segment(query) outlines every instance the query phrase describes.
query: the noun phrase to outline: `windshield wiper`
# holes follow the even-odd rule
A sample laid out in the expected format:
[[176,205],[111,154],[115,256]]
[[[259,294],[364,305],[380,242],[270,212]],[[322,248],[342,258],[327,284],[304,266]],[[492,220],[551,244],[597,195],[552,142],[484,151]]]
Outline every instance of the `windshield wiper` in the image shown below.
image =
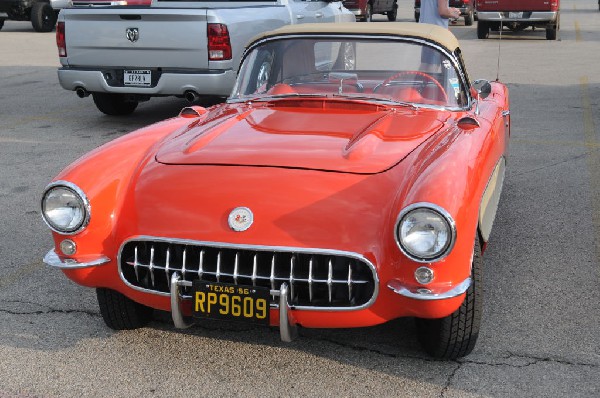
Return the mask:
[[227,101],[230,102],[266,102],[279,99],[291,98],[308,97],[308,98],[323,97],[325,94],[315,93],[284,93],[286,94],[264,95],[248,98],[238,98]]

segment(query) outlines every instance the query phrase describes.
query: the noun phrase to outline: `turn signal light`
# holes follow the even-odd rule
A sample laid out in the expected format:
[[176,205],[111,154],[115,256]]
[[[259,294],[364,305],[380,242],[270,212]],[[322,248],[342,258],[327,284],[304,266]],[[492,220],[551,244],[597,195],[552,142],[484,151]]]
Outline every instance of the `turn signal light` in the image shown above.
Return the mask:
[[59,57],[66,57],[67,55],[66,47],[65,28],[65,23],[61,21],[57,23],[56,30],[56,41],[58,49]]
[[223,24],[210,23],[207,25],[208,49],[209,60],[213,61],[230,60],[232,59],[232,50],[227,26]]

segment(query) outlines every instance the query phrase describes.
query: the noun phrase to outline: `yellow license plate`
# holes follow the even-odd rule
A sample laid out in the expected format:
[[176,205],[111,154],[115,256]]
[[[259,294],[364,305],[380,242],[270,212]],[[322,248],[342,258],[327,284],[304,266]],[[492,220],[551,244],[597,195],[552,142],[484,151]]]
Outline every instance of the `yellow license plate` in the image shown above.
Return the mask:
[[192,308],[194,317],[240,321],[269,325],[270,291],[268,288],[251,286],[246,286],[197,280],[193,284]]

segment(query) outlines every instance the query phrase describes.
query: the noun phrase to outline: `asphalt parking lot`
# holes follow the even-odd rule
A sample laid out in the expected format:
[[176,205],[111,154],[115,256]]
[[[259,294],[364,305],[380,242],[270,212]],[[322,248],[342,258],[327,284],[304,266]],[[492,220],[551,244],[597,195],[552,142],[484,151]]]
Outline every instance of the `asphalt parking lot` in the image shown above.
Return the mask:
[[[492,397],[600,397],[600,49],[600,14],[596,0],[563,0],[559,41],[547,41],[543,30],[503,33],[501,45],[496,34],[485,40],[477,40],[475,26],[467,27],[461,21],[450,28],[460,41],[470,78],[498,78],[509,86],[511,99],[512,137],[504,189],[485,262],[485,293],[484,318],[478,344],[471,356],[455,361],[434,361],[420,352],[411,319],[400,319],[378,327],[350,330],[301,330],[301,338],[290,344],[280,343],[278,331],[214,322],[183,331],[175,330],[168,316],[159,314],[149,327],[134,331],[114,332],[106,327],[100,316],[94,291],[73,284],[61,272],[44,267],[41,259],[52,246],[52,238],[40,215],[39,202],[45,186],[61,169],[91,149],[142,126],[176,115],[187,102],[173,98],[154,99],[141,105],[132,117],[118,118],[102,115],[89,98],[81,99],[59,87],[55,70],[59,66],[53,33],[35,33],[28,22],[7,21],[0,33],[0,252],[0,397],[301,396]],[[397,21],[412,21],[412,2],[401,0]],[[389,23],[384,16],[376,16],[376,23]]]

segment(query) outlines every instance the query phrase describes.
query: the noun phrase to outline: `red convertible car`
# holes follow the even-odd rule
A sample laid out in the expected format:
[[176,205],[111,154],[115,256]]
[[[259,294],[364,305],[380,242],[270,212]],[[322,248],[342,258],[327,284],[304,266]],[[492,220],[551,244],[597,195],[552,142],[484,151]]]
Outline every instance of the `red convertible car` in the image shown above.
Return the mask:
[[300,328],[344,328],[377,325],[399,317],[416,317],[418,337],[426,352],[438,358],[455,358],[468,354],[475,345],[480,324],[482,304],[482,255],[489,239],[503,183],[510,128],[507,87],[497,82],[469,80],[457,41],[449,31],[426,23],[294,25],[261,35],[248,45],[233,93],[226,102],[207,109],[198,106],[183,109],[179,116],[135,131],[98,148],[66,168],[49,184],[42,197],[42,214],[56,242],[43,261],[62,270],[73,282],[95,288],[103,320],[113,329],[139,328],[151,321],[153,309],[170,311],[176,328],[212,318],[250,322],[279,328],[282,340],[290,341]]

